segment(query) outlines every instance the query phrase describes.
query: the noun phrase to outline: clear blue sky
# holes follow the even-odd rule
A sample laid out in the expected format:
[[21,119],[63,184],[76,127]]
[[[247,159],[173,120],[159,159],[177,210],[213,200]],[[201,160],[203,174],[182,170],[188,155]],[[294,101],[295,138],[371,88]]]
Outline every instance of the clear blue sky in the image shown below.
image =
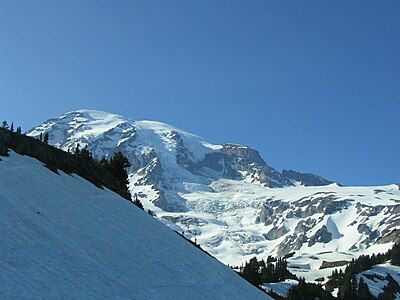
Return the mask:
[[13,120],[25,129],[64,112],[82,108],[105,110],[136,119],[147,119],[165,122],[200,135],[214,143],[233,142],[247,144],[259,150],[267,162],[277,169],[290,168],[300,171],[310,171],[346,184],[376,184],[400,182],[400,1],[115,1],[10,1],[0,0],[0,119]]

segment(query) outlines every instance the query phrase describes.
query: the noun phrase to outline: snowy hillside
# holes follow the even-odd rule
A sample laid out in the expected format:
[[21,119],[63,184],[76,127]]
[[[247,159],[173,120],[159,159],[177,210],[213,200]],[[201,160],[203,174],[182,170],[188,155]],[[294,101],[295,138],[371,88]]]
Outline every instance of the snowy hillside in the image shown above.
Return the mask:
[[[376,297],[383,292],[383,289],[388,282],[387,277],[388,273],[392,276],[395,281],[400,282],[400,267],[396,266],[387,263],[374,266],[372,269],[363,272],[357,276],[359,281],[361,276],[367,285],[372,294]],[[399,299],[400,295],[397,295],[397,299]]]
[[178,299],[268,299],[267,296],[242,279],[230,269],[191,245],[181,237],[129,202],[109,190],[103,190],[75,175],[71,176],[60,171],[59,175],[47,169],[36,159],[11,152],[9,157],[0,157],[0,254],[0,295],[2,299],[7,298],[19,299],[24,298],[83,298]]
[[281,256],[294,254],[289,260],[289,265],[294,273],[312,280],[329,275],[333,267],[343,264],[360,254],[387,251],[400,234],[400,192],[398,184],[375,187],[344,187],[313,174],[303,174],[293,171],[278,172],[267,164],[257,151],[246,146],[234,144],[214,145],[197,136],[163,123],[131,120],[109,113],[85,110],[79,110],[47,121],[31,130],[28,134],[37,137],[42,133],[49,132],[50,143],[65,150],[74,149],[78,143],[82,146],[87,145],[96,157],[108,156],[120,150],[128,157],[132,165],[129,171],[131,192],[138,195],[145,207],[154,211],[160,220],[176,230],[185,232],[186,236],[197,240],[206,250],[225,263],[239,265],[254,256],[265,259],[269,255]]

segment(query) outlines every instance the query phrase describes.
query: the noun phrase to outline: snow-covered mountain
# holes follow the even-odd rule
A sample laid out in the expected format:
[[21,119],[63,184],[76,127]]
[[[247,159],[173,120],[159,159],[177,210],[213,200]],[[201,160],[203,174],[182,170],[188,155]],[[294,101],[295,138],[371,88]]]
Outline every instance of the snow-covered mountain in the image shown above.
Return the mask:
[[11,151],[9,157],[0,157],[0,298],[5,299],[206,299],[271,299],[268,296],[244,280],[232,270],[192,245],[177,234],[125,199],[107,189],[101,189],[76,175],[67,175],[61,171],[57,174],[46,168],[43,163],[29,156],[22,156]]
[[293,171],[278,172],[266,163],[257,151],[246,146],[235,144],[215,145],[198,136],[159,122],[131,120],[111,113],[88,110],[78,110],[47,121],[27,133],[32,136],[49,133],[50,143],[65,150],[73,150],[77,145],[86,146],[98,159],[121,150],[133,164],[129,171],[130,189],[163,222],[174,229],[197,241],[210,253],[225,263],[238,265],[254,256],[265,259],[268,255],[289,256],[294,252],[288,263],[293,272],[310,280],[329,275],[333,267],[361,254],[387,251],[400,235],[400,191],[398,185],[371,187],[345,187],[309,173],[304,174]]

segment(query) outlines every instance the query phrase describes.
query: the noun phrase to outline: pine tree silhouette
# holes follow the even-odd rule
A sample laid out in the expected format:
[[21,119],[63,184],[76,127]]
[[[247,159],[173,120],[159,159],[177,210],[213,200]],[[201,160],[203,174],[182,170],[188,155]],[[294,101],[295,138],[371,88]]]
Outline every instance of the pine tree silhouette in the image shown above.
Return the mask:
[[43,141],[45,144],[48,144],[49,140],[49,133],[47,132],[44,134]]

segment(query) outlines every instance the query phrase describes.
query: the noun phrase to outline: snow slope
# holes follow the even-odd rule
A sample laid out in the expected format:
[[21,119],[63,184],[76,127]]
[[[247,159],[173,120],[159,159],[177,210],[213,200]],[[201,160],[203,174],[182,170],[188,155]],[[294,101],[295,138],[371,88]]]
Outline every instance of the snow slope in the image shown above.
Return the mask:
[[292,279],[288,279],[283,282],[275,283],[266,283],[262,285],[262,288],[267,292],[272,290],[274,292],[283,297],[287,297],[288,294],[290,289],[298,284],[298,281]]
[[177,234],[127,201],[111,191],[99,189],[90,183],[77,176],[70,176],[61,172],[59,175],[48,170],[37,160],[11,152],[9,157],[0,157],[0,298],[83,298],[178,299],[268,299],[267,296],[243,280],[230,269],[191,245]]
[[[294,172],[279,172],[268,166],[257,151],[246,146],[234,144],[215,145],[200,137],[166,124],[150,121],[136,121],[113,114],[89,110],[78,110],[49,120],[31,130],[28,134],[36,137],[48,131],[51,144],[66,150],[75,148],[77,144],[87,145],[97,158],[111,155],[116,151],[122,151],[133,164],[129,171],[130,191],[139,197],[147,209],[154,211],[158,219],[178,231],[184,232],[187,237],[195,239],[209,252],[224,263],[237,266],[254,256],[265,259],[268,255],[283,256],[296,252],[289,260],[289,265],[294,273],[311,281],[331,274],[333,268],[321,268],[324,264],[350,260],[358,255],[387,251],[400,234],[400,190],[398,185],[359,187],[345,187],[334,183],[321,186],[313,186],[313,182],[330,182],[311,174],[301,174]],[[296,178],[302,178],[307,182],[301,182],[283,174],[295,174]]]
[[[394,266],[388,263],[377,265],[371,269],[363,272],[357,276],[358,280],[362,277],[365,283],[367,284],[370,291],[373,295],[377,297],[381,293],[383,292],[383,289],[388,282],[386,277],[389,273],[397,282],[400,282],[400,266]],[[398,295],[397,299],[400,298]]]

